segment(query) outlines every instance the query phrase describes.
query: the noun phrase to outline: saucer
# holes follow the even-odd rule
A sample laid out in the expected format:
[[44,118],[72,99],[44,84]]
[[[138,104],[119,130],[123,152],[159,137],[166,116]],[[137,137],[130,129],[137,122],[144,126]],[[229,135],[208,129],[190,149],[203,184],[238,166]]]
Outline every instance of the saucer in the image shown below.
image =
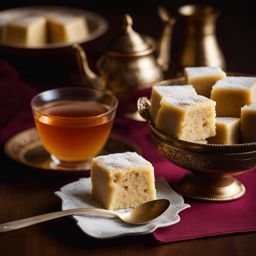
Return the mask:
[[[161,178],[156,178],[156,192],[158,199],[168,199],[170,202],[170,206],[162,215],[146,224],[134,226],[135,225],[128,225],[122,222],[117,219],[106,217],[92,215],[77,216],[73,216],[81,230],[86,234],[92,237],[100,239],[104,239],[124,236],[148,234],[154,232],[157,228],[170,226],[179,222],[180,218],[179,214],[181,211],[190,207],[190,205],[185,203],[183,197],[172,189],[165,179]],[[91,178],[82,178],[77,181],[66,185],[60,189],[61,190],[54,193],[62,199],[62,210],[77,208],[87,208],[94,207],[101,208],[101,207],[92,196],[91,191],[92,189]],[[130,209],[122,209],[115,212],[126,212]]]
[[[79,175],[83,174],[89,170],[89,168],[81,169],[53,169],[51,166],[52,159],[51,161],[50,155],[44,148],[40,140],[37,132],[35,128],[31,128],[15,135],[8,140],[5,145],[4,149],[7,155],[12,159],[18,162],[28,166],[36,168],[50,174],[58,173],[61,174],[75,174]],[[108,140],[100,155],[103,155],[113,153],[117,153],[129,151],[140,153],[141,151],[138,146],[118,136],[114,135],[110,135]]]

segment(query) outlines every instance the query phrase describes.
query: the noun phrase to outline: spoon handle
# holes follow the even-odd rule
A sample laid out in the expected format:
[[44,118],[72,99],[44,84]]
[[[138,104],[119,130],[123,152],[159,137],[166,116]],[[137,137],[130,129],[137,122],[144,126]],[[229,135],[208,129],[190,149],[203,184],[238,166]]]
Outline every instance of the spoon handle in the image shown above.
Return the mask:
[[75,208],[77,209],[72,209],[48,213],[27,218],[9,222],[4,223],[0,224],[0,233],[6,232],[14,230],[33,225],[39,223],[58,218],[71,215],[76,215],[88,213],[104,214],[109,215],[113,217],[118,217],[118,215],[113,212],[107,210],[95,208]]

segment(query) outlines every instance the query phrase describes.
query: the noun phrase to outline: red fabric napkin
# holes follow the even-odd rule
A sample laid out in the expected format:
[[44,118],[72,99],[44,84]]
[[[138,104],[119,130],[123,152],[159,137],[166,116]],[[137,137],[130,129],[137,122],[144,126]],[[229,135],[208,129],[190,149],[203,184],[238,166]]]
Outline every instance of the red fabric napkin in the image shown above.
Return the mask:
[[33,126],[33,119],[31,110],[30,105],[30,101],[35,94],[35,91],[23,82],[21,80],[18,73],[8,64],[4,61],[0,59],[0,123],[0,144],[2,144],[12,135],[16,133],[29,127]]
[[[156,230],[152,235],[157,242],[163,243],[216,235],[240,232],[245,232],[256,231],[256,205],[255,201],[256,195],[256,171],[252,171],[242,174],[236,177],[246,186],[247,191],[245,196],[238,200],[222,203],[209,203],[186,199],[185,202],[190,204],[191,208],[186,209],[180,213],[181,221],[172,226]],[[33,126],[34,125],[30,105],[30,100],[35,95],[36,91],[21,81],[16,71],[6,63],[0,60],[0,144],[2,144],[11,136],[18,132]],[[142,151],[144,157],[153,163],[156,176],[163,176],[169,181],[170,185],[185,174],[185,170],[176,166],[165,159],[157,152],[151,140],[148,127],[146,123],[141,123],[129,120],[121,117],[121,113],[118,114],[112,131],[138,144]],[[149,90],[136,94],[132,102],[133,106],[131,109],[135,106],[136,97],[140,96],[143,94],[149,94]]]

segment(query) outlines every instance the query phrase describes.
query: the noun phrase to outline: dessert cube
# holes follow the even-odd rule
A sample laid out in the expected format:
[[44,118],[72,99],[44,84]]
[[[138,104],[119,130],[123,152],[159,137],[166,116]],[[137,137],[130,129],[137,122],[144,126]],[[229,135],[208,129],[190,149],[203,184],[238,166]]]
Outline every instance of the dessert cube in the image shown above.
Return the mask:
[[86,20],[84,17],[76,16],[64,15],[56,14],[54,15],[49,15],[48,18],[48,29],[49,41],[50,43],[69,42],[77,42],[84,39],[88,36],[89,32]]
[[256,140],[256,104],[250,104],[252,105],[247,105],[241,108],[241,132],[242,142],[255,142]]
[[219,80],[225,78],[226,76],[225,72],[219,67],[188,67],[184,69],[184,71],[185,79],[186,83],[193,85],[197,93],[197,94],[202,95],[209,98],[210,96],[212,87],[218,79]]
[[26,47],[40,47],[45,45],[47,37],[46,26],[46,20],[44,17],[34,16],[25,16],[27,17],[22,17],[12,21],[8,22],[3,28],[2,38],[2,42],[8,44],[13,44]]
[[216,101],[216,112],[217,116],[224,117],[240,117],[241,108],[245,105],[249,105],[256,102],[256,77],[227,77],[224,79],[216,82],[212,89],[211,96],[212,100]]
[[195,95],[197,94],[195,90],[192,86],[193,85],[156,85],[152,87],[151,100],[151,117],[154,122],[156,121],[157,115],[160,108],[160,102],[162,98],[162,97],[167,96],[184,95],[189,94]]
[[106,208],[110,210],[135,207],[140,204],[148,201],[156,199],[156,195],[154,174],[154,170],[152,164],[136,153],[132,152],[127,152],[123,153],[119,153],[96,157],[92,161],[91,171],[92,185],[92,193],[94,198]]
[[208,143],[219,144],[235,144],[240,142],[240,118],[224,117],[217,117],[216,120],[216,134],[215,136],[208,139]]
[[161,107],[159,111],[156,123],[156,127],[165,134],[179,139],[193,142],[198,141],[204,140],[207,138],[215,135],[215,102],[203,96],[197,95],[186,95],[188,96],[163,97],[161,101]]

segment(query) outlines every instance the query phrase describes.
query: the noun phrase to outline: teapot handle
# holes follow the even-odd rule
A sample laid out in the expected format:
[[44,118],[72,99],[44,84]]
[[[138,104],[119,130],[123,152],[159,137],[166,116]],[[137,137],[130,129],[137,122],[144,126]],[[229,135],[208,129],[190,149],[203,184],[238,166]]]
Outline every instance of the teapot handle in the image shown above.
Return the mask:
[[168,70],[171,57],[171,40],[173,29],[174,26],[176,22],[176,18],[170,15],[167,10],[164,7],[160,6],[158,8],[158,14],[164,25],[160,38],[158,48],[158,53],[157,62],[164,72]]
[[102,79],[95,74],[90,68],[88,64],[88,62],[86,54],[83,49],[80,45],[75,43],[75,44],[72,45],[72,49],[74,50],[76,57],[77,63],[80,71],[81,79],[86,82],[85,83],[88,87],[101,90],[105,88],[105,85]]

